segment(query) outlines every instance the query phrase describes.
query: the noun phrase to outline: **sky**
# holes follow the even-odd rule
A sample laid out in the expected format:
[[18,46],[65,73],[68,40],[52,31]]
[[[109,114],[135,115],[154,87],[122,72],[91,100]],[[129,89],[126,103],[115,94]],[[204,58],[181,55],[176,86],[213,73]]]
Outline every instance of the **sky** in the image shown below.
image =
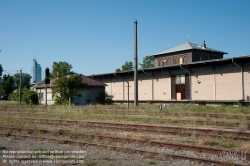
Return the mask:
[[166,50],[170,48],[184,43],[188,41],[193,43],[200,44],[205,40],[208,47],[229,53],[223,57],[228,58],[238,56],[250,55],[250,13],[249,15],[250,4],[250,0],[135,0],[0,0],[0,63],[4,70],[3,74],[16,74],[20,69],[24,73],[32,74],[33,59],[35,58],[45,72],[46,66],[52,70],[53,62],[66,62],[72,65],[72,71],[80,74],[87,75],[111,73],[122,66],[127,61],[134,61],[134,20],[138,21],[137,31],[138,37],[138,63],[142,63],[144,57]]

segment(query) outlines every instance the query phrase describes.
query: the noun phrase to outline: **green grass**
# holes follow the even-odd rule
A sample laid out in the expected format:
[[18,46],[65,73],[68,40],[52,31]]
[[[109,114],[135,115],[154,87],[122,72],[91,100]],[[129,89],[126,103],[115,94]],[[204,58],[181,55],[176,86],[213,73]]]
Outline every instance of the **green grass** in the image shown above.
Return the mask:
[[2,150],[6,149],[6,147],[2,145],[0,145],[0,150]]
[[86,159],[84,160],[86,165],[90,166],[94,166],[98,164],[98,162],[94,159],[88,158],[90,159]]
[[216,146],[220,144],[219,142],[215,141],[208,141],[210,142],[206,142],[205,145],[214,146]]
[[43,155],[47,154],[47,151],[41,147],[35,147],[33,153],[37,155]]
[[150,165],[155,165],[156,164],[153,160],[149,160],[148,162],[147,160],[147,164]]

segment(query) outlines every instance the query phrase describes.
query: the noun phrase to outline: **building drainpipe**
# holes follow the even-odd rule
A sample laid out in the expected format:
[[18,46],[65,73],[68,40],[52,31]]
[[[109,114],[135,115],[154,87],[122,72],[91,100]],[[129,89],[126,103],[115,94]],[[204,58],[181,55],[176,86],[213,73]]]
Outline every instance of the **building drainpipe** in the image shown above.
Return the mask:
[[191,86],[191,76],[190,71],[187,70],[182,67],[180,63],[180,68],[181,68],[189,73],[189,81],[190,95],[190,100],[192,100]]
[[113,84],[112,80],[112,76],[111,79],[111,96],[112,94],[112,82]]
[[[122,77],[118,76],[114,73],[114,77],[115,76],[119,78],[120,78]],[[123,99],[124,99],[124,98],[123,97]]]
[[125,95],[124,92],[124,76],[122,77],[123,79],[123,102],[125,98],[124,95]]
[[215,68],[213,72],[213,76],[214,88],[214,100],[216,100],[216,81],[215,72]]
[[152,102],[154,99],[154,77],[152,73],[152,75],[148,73],[143,70],[143,74],[144,73],[152,77]]
[[233,61],[233,57],[232,59],[232,63],[233,63],[241,69],[241,76],[242,82],[241,80],[242,84],[242,100],[244,100],[244,78],[243,67],[242,67]]

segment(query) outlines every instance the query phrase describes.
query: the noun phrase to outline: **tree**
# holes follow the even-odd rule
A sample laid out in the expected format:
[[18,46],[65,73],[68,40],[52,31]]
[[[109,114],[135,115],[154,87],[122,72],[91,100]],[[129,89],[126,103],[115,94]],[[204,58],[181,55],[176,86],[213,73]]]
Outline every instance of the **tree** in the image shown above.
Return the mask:
[[82,79],[81,75],[77,74],[75,74],[70,76],[62,75],[57,79],[55,81],[54,86],[50,87],[52,88],[52,93],[53,97],[57,97],[55,99],[55,104],[69,104],[71,103],[71,99],[75,96],[79,96],[79,94],[77,92],[79,88],[86,86],[82,81]]
[[133,65],[132,61],[128,62],[126,61],[124,65],[122,65],[122,71],[134,70],[133,69]]
[[3,75],[2,84],[2,94],[5,95],[9,95],[12,91],[13,93],[14,87],[14,81],[13,76],[7,75]]
[[117,72],[121,72],[121,70],[122,69],[118,68],[114,71]]
[[51,76],[49,77],[54,78],[55,78],[59,77],[63,75],[71,75],[76,74],[70,70],[73,68],[72,65],[66,62],[59,61],[61,62],[53,62],[52,71]]
[[114,71],[116,72],[119,72],[124,71],[133,70],[133,65],[132,61],[128,62],[127,60],[124,64],[123,66],[122,64],[122,69],[118,68]]
[[143,63],[138,65],[142,66],[140,67],[144,69],[146,68],[150,68],[155,66],[154,63],[154,57],[152,56],[147,56],[143,58]]
[[0,66],[0,78],[2,75],[3,69],[1,63]]
[[[29,89],[30,87],[30,82],[31,78],[32,78],[30,74],[26,73],[22,73],[22,78],[21,87],[22,89],[25,88]],[[18,89],[19,88],[20,80],[20,73],[16,73],[16,75],[15,73],[13,78],[14,82],[14,89]]]

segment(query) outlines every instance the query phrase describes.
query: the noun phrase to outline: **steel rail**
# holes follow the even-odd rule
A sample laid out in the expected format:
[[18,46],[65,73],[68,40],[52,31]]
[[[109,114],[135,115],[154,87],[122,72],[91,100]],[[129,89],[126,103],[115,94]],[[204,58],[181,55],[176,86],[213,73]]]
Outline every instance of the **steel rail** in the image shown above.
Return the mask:
[[[80,138],[85,137],[92,139],[98,138],[100,140],[107,140],[121,142],[126,142],[144,145],[148,145],[162,147],[166,147],[181,150],[186,150],[199,152],[208,153],[212,154],[219,155],[224,151],[228,151],[228,149],[216,148],[207,147],[201,146],[194,146],[169,142],[157,141],[150,141],[138,139],[134,139],[121,137],[110,136],[81,133],[74,133],[74,137]],[[13,130],[18,131],[26,131],[30,134],[32,134],[35,132],[41,132],[45,134],[47,133],[56,135],[69,136],[73,133],[67,130],[66,131],[62,130],[55,131],[42,129],[22,128],[18,127],[14,127],[0,126],[1,129]],[[250,158],[250,153],[246,153],[246,159],[249,160]],[[6,136],[10,136],[11,134],[9,133],[4,135]],[[241,154],[239,152],[236,154],[240,157]]]
[[35,120],[39,122],[44,121],[52,123],[58,122],[60,124],[64,123],[69,124],[77,124],[82,126],[87,125],[93,127],[107,127],[111,128],[122,127],[128,130],[132,128],[132,130],[136,131],[137,130],[154,131],[159,133],[162,132],[172,132],[174,133],[187,132],[190,134],[188,135],[197,134],[212,134],[221,136],[224,135],[238,137],[244,139],[245,136],[246,140],[250,140],[250,132],[237,131],[233,130],[221,129],[202,128],[192,127],[170,126],[162,125],[158,125],[138,124],[127,123],[107,122],[94,121],[78,120],[74,120],[64,119],[62,120],[58,119],[36,118],[38,119],[30,118],[26,118],[24,119],[31,120]]
[[[211,160],[202,158],[187,156],[180,155],[174,154],[168,154],[164,153],[156,152],[149,151],[136,149],[123,147],[113,146],[101,144],[91,143],[89,143],[81,141],[63,140],[52,138],[41,138],[37,136],[19,135],[15,134],[11,134],[7,136],[14,137],[15,139],[20,138],[29,138],[41,141],[46,141],[56,143],[60,142],[64,144],[68,144],[80,146],[88,146],[99,147],[104,148],[108,150],[113,150],[126,153],[133,153],[140,154],[145,156],[154,158],[159,157],[162,159],[170,158],[179,159],[183,159],[190,160],[198,162],[202,162],[215,164],[225,166],[233,163],[223,162],[224,161]],[[234,164],[234,166],[240,166],[242,165]],[[5,136],[4,134],[0,133],[0,135]]]

